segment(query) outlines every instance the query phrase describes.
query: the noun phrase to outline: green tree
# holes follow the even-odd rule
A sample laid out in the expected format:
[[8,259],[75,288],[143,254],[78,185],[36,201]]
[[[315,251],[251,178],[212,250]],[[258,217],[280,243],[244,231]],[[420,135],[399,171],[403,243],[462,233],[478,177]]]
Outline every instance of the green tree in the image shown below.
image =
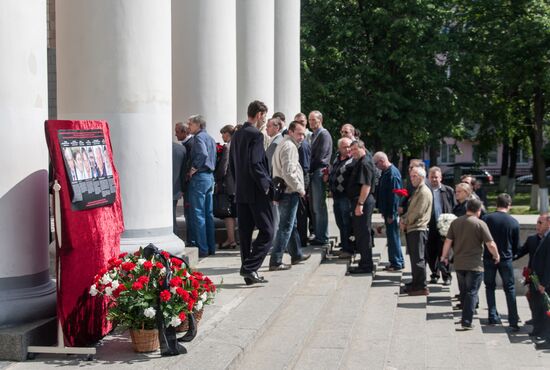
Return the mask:
[[434,0],[375,1],[357,0],[303,0],[302,5],[302,105],[305,111],[317,109],[325,113],[327,126],[337,135],[337,129],[343,122],[351,122],[363,132],[362,137],[372,149],[385,151],[394,158],[401,154],[405,156],[417,155],[428,145],[438,146],[444,136],[459,136],[463,128],[456,109],[456,97],[449,85],[446,55],[449,47],[448,32],[451,10],[446,2]]

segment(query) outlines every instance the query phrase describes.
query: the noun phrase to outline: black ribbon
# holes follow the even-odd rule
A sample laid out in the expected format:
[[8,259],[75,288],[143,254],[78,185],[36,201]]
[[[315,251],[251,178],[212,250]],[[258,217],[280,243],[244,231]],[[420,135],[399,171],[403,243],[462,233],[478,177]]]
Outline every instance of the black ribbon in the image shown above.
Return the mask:
[[[196,319],[192,313],[186,314],[189,329],[182,337],[177,338],[176,328],[172,326],[166,327],[160,305],[160,292],[165,289],[169,289],[169,282],[172,277],[172,273],[170,267],[170,262],[155,245],[149,243],[143,250],[143,255],[145,259],[149,259],[153,257],[161,262],[166,269],[166,275],[162,285],[159,290],[159,295],[156,308],[156,322],[159,334],[159,340],[160,344],[161,356],[172,356],[187,353],[187,349],[177,342],[189,342],[193,340],[197,334],[197,330]],[[169,254],[171,258],[176,258],[182,261],[189,270],[189,265],[186,259]]]

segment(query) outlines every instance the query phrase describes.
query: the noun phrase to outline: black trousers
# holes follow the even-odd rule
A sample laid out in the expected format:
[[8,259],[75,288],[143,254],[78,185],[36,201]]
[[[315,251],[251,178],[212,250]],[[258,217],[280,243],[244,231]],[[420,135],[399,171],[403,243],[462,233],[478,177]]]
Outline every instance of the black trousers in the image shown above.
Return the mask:
[[372,252],[372,215],[375,205],[375,198],[370,194],[363,205],[363,213],[360,217],[355,215],[355,207],[357,203],[357,198],[353,199],[351,205],[353,216],[352,221],[356,243],[356,250],[360,253],[361,257],[359,264],[359,268],[372,269],[373,267]]
[[544,338],[547,340],[550,340],[550,318],[546,314],[546,307],[544,307],[543,297],[538,290],[535,290],[530,284],[529,289],[531,296],[529,303],[532,312],[533,326],[533,333]]
[[[274,218],[272,204],[267,196],[259,199],[254,203],[237,203],[238,223],[238,229],[240,240],[240,248],[242,264],[240,273],[249,273],[257,271],[260,267],[270,249],[274,234]],[[259,231],[257,238],[252,243],[252,236],[255,226]]]
[[308,240],[308,205],[307,198],[300,197],[297,213],[297,230],[300,238],[301,246],[306,248]]
[[411,262],[412,276],[412,281],[411,290],[420,290],[427,287],[426,280],[426,264],[425,259],[426,251],[425,249],[428,236],[428,230],[417,230],[417,231],[406,232],[406,237],[407,245]]
[[[431,271],[431,277],[439,277],[440,273],[437,269],[437,263],[440,259],[443,247],[444,242],[436,227],[432,227],[429,229],[426,250],[426,258]],[[452,278],[452,274],[441,271],[441,273],[443,280],[449,280]]]

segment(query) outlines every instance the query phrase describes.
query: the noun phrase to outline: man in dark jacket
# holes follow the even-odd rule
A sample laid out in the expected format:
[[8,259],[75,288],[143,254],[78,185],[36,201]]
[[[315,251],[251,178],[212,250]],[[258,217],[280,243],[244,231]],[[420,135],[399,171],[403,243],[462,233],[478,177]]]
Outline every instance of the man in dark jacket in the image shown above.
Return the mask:
[[177,204],[183,193],[183,188],[185,180],[186,172],[186,165],[187,155],[185,147],[177,143],[173,142],[172,145],[172,162],[173,170],[172,174],[173,186],[173,231],[177,236],[176,229],[176,210]]
[[404,268],[404,260],[401,248],[400,232],[399,227],[398,208],[400,200],[398,195],[392,191],[402,188],[402,184],[401,175],[399,171],[389,160],[387,156],[384,152],[376,152],[373,157],[374,164],[382,173],[377,191],[377,206],[384,219],[386,230],[388,249],[388,256],[390,265],[385,268],[389,271],[398,271]]
[[[266,105],[259,101],[254,101],[249,104],[247,112],[248,120],[241,129],[234,134],[230,151],[230,162],[231,170],[234,175],[236,184],[236,198],[242,263],[240,273],[244,278],[247,285],[267,282],[264,278],[259,276],[257,272],[270,249],[274,233],[273,225],[274,221],[273,210],[271,202],[272,190],[272,184],[263,143],[264,137],[257,127],[264,124],[267,111]],[[252,234],[255,227],[259,230],[257,238],[252,243]]]
[[[429,229],[427,245],[427,258],[431,273],[431,277],[430,284],[436,284],[439,278],[439,272],[437,268],[437,263],[441,256],[443,245],[444,237],[441,236],[437,227],[437,221],[440,215],[446,213],[451,213],[456,204],[454,190],[449,186],[442,184],[442,173],[440,167],[431,167],[429,171],[429,181],[433,196],[433,204],[431,218],[429,224]],[[448,269],[443,269],[441,272],[443,280],[443,285],[447,286],[451,284],[451,279],[452,275]]]
[[544,214],[538,219],[543,218],[546,223],[546,232],[544,237],[534,253],[529,266],[534,274],[538,277],[540,285],[537,290],[531,283],[529,288],[531,299],[530,306],[532,307],[533,323],[533,331],[531,334],[535,337],[536,349],[550,349],[550,318],[547,313],[548,308],[544,301],[544,294],[550,294],[550,288],[550,218],[548,214]]

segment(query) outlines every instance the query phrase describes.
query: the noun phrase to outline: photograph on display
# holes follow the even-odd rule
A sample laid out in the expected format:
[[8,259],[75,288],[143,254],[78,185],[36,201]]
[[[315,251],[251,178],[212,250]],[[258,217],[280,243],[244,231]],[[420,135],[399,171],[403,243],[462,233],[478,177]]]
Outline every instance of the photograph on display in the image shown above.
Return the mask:
[[66,171],[71,187],[71,202],[74,210],[83,210],[112,204],[116,197],[116,189],[113,176],[111,158],[106,147],[104,135],[102,130],[59,130],[58,135]]

